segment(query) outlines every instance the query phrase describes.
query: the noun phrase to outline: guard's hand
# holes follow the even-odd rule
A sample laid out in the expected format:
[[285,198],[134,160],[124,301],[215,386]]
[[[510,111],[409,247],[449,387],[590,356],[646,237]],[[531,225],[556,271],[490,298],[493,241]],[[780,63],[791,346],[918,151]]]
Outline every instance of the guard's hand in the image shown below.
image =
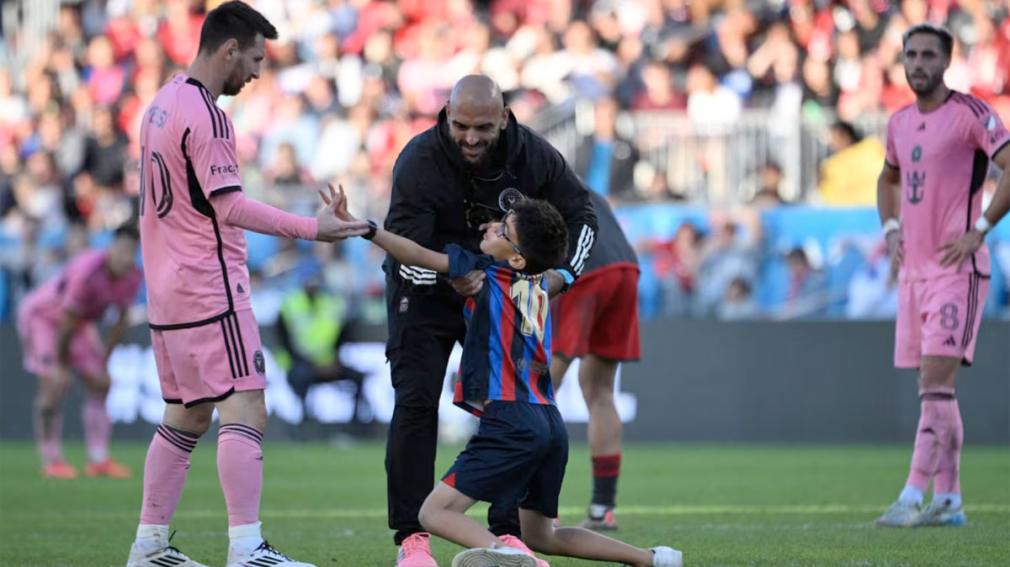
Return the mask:
[[981,245],[984,239],[983,235],[973,229],[967,232],[959,238],[945,243],[939,247],[939,251],[943,254],[940,261],[941,266],[947,267],[960,264],[974,253]]
[[452,280],[451,283],[455,291],[461,295],[469,297],[478,294],[483,287],[486,274],[482,271],[478,270],[474,270],[463,276]]

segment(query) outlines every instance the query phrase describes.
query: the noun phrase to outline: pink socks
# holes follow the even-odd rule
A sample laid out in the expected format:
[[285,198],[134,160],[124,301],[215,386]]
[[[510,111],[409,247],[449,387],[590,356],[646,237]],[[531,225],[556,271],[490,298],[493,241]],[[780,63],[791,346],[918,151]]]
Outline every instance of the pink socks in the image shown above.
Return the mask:
[[143,496],[140,523],[144,525],[152,524],[161,525],[169,524],[176,508],[186,480],[190,462],[190,455],[198,440],[198,435],[162,424],[158,427],[150,445],[145,463]]
[[219,426],[217,460],[219,477],[228,510],[229,526],[237,526],[257,523],[259,519],[259,511],[262,489],[263,476],[262,433],[252,427],[236,423],[232,423]]
[[961,448],[963,441],[963,426],[957,402],[953,390],[935,389],[920,394],[921,409],[910,470],[907,483],[925,492],[931,479],[935,480],[934,492],[939,493],[959,492],[959,465]]
[[101,463],[108,459],[108,449],[111,436],[111,426],[106,407],[107,392],[97,393],[89,392],[86,397],[82,406],[82,419],[84,427],[85,442],[89,463]]

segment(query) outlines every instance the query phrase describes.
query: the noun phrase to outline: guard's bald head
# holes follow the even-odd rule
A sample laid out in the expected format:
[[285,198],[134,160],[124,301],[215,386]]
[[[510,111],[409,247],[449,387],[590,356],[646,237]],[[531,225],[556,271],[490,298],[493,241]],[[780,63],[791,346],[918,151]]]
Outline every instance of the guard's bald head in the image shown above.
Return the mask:
[[489,109],[500,110],[504,106],[502,94],[497,84],[487,76],[481,75],[467,75],[459,80],[452,89],[448,103],[450,110],[456,110],[463,107],[469,110],[480,110]]
[[505,107],[500,89],[490,78],[482,75],[468,75],[459,80],[453,88],[446,106],[446,116],[448,123],[450,136],[459,147],[465,160],[475,166],[487,159],[491,149],[498,140],[501,133],[508,127],[508,109]]

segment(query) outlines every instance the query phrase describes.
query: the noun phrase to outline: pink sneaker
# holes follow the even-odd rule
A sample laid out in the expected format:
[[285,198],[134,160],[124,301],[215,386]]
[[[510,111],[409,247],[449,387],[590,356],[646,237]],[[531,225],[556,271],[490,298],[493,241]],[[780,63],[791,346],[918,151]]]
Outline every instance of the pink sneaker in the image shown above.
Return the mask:
[[429,542],[429,534],[424,532],[418,532],[410,535],[402,541],[397,557],[396,567],[439,567],[432,554]]
[[536,567],[550,567],[548,562],[537,557],[531,549],[525,545],[525,543],[519,538],[510,534],[506,534],[498,537],[500,540],[510,547],[521,550],[526,554],[534,558],[536,562]]

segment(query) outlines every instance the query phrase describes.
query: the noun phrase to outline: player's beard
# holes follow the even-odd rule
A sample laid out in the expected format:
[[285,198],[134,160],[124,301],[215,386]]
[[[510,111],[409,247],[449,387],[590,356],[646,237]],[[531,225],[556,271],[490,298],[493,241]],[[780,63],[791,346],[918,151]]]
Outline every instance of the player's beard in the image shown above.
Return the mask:
[[918,97],[928,97],[936,91],[941,85],[943,81],[943,71],[935,74],[926,73],[927,75],[925,83],[917,89],[915,85],[915,82],[910,74],[906,70],[906,80],[909,86]]

